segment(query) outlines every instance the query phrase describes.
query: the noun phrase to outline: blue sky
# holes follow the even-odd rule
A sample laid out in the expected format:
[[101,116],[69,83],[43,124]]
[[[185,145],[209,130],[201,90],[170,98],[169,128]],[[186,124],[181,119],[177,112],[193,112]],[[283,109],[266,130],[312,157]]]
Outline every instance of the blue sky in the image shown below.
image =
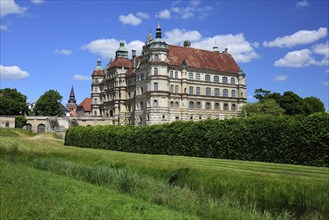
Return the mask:
[[159,14],[163,37],[168,44],[182,45],[184,40],[190,40],[193,47],[211,50],[215,44],[223,51],[226,47],[246,74],[248,102],[254,102],[253,95],[255,89],[262,88],[276,92],[293,91],[302,97],[315,96],[321,99],[328,110],[329,77],[328,14],[328,1],[196,1],[150,1],[98,1],[76,0],[72,1],[30,0],[19,1],[9,0],[1,0],[0,14],[1,54],[0,60],[1,74],[1,88],[15,88],[27,96],[30,102],[36,101],[43,93],[51,89],[57,90],[63,97],[62,103],[66,104],[72,84],[74,86],[76,98],[79,103],[86,97],[90,97],[91,87],[90,77],[100,55],[103,68],[114,55],[121,39],[125,40],[129,51],[135,49],[140,52],[150,30],[154,36],[157,23],[157,15]]

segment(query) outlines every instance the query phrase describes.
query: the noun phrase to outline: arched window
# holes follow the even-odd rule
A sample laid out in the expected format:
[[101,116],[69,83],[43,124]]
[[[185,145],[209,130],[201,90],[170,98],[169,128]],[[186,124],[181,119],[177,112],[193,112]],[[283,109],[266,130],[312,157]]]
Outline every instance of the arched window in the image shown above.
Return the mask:
[[27,124],[25,125],[27,130],[32,131],[32,125],[31,124]]
[[158,54],[155,54],[154,57],[155,61],[158,61],[159,59],[159,58]]
[[196,87],[196,95],[200,95],[200,87]]
[[193,73],[190,72],[189,75],[189,80],[193,80]]
[[97,98],[94,98],[94,104],[97,104]]
[[220,92],[219,93],[219,88],[215,88],[214,93],[215,96],[219,96]]
[[206,89],[206,96],[211,96],[211,89],[212,88],[208,87]]
[[222,83],[225,84],[227,84],[227,77],[223,77],[222,79]]
[[196,80],[200,80],[200,73],[196,73]]
[[144,108],[143,103],[144,102],[140,102],[140,109],[142,110]]
[[228,111],[229,109],[228,110],[229,107],[227,103],[224,103],[224,111]]
[[177,80],[178,76],[178,71],[175,71],[175,77]]
[[158,83],[156,82],[154,82],[154,91],[158,91]]
[[177,100],[175,103],[175,107],[178,108],[179,108],[179,102]]
[[219,83],[219,77],[218,76],[214,76],[214,81],[215,83]]
[[178,85],[175,85],[175,93],[178,93]]
[[154,100],[153,102],[153,106],[156,107],[158,106],[158,100]]
[[158,75],[158,68],[156,67],[154,67],[154,74],[155,76]]
[[231,84],[235,84],[235,78],[233,76],[231,79]]
[[219,110],[219,103],[215,103],[214,108],[215,110]]
[[205,75],[205,82],[210,82],[210,75]]
[[201,109],[201,103],[200,102],[196,102],[196,109]]
[[113,110],[110,110],[110,116],[113,117]]
[[232,104],[231,107],[231,111],[236,111],[236,104]]
[[223,90],[223,95],[224,97],[228,97],[228,90],[226,89]]
[[205,108],[208,110],[212,109],[211,108],[211,103],[210,102],[206,102],[206,104]]
[[174,101],[171,101],[170,103],[170,107],[174,107]]
[[231,93],[231,97],[236,97],[236,90],[232,90]]
[[97,114],[97,111],[94,111],[94,116],[98,115]]
[[45,131],[45,125],[43,124],[39,124],[37,128],[37,132],[40,133],[44,133]]
[[173,78],[173,71],[170,71],[170,78]]
[[6,125],[5,123],[6,128],[9,128],[9,121],[6,121]]
[[173,93],[174,91],[174,85],[171,85],[170,88],[170,92]]
[[193,86],[190,86],[189,89],[189,94],[191,94],[192,96],[193,92]]
[[189,103],[189,108],[192,109],[194,108],[194,103],[195,102],[191,101]]

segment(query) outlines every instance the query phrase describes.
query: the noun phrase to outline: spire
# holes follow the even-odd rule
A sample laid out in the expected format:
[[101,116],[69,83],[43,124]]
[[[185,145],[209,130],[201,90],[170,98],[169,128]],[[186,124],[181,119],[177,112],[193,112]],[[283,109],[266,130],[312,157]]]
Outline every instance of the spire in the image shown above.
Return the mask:
[[70,95],[68,102],[69,103],[76,103],[74,89],[72,84]]
[[153,39],[151,32],[152,31],[149,31],[149,35],[148,33],[146,44],[151,44]]
[[101,65],[101,60],[100,55],[99,57],[98,55],[97,64],[94,70],[103,70],[103,69]]
[[213,47],[213,51],[216,52],[220,52],[217,45],[217,42],[215,40],[215,46]]
[[161,39],[162,38],[161,34],[162,34],[159,20],[159,13],[158,16],[158,24],[156,30],[156,38],[157,38]]

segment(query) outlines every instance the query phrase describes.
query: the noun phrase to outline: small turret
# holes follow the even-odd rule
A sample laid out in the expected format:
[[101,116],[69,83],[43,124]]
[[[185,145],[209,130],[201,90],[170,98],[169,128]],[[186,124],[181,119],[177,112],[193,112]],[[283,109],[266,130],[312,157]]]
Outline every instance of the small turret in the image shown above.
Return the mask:
[[116,58],[120,57],[124,58],[128,58],[128,50],[125,46],[125,44],[124,40],[121,40],[120,43],[120,47],[117,49],[116,54]]

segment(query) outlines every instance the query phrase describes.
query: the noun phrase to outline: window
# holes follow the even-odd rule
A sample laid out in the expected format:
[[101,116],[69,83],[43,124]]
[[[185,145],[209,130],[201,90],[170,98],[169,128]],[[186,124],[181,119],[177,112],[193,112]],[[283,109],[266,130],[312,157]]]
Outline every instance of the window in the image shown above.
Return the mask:
[[215,83],[219,83],[219,77],[218,76],[214,76],[214,81]]
[[154,60],[157,61],[159,60],[159,58],[158,54],[155,54],[154,56]]
[[227,84],[227,77],[223,77],[222,79],[222,83],[225,84]]
[[170,88],[170,92],[173,93],[174,91],[174,85],[171,85]]
[[220,92],[219,93],[219,88],[215,88],[214,93],[215,96],[219,96]]
[[99,92],[98,91],[97,87],[95,87],[95,93]]
[[158,75],[158,68],[156,67],[154,67],[154,74],[155,76]]
[[158,101],[156,100],[153,101],[153,106],[156,107],[158,106]]
[[174,102],[172,100],[170,103],[170,107],[174,107]]
[[228,111],[229,109],[228,108],[228,104],[226,103],[224,103],[224,111]]
[[190,86],[189,89],[189,94],[193,94],[193,86]]
[[194,108],[194,102],[192,101],[189,102],[189,107],[190,109]]
[[201,107],[201,103],[200,102],[196,102],[196,109],[200,109]]
[[175,93],[178,93],[178,85],[175,85]]
[[175,103],[175,107],[178,108],[179,108],[179,102],[177,100]]
[[208,102],[206,102],[206,104],[205,108],[208,110],[212,109],[211,108],[211,104]]
[[8,128],[9,128],[9,121],[6,121],[6,123],[5,127]]
[[144,108],[143,103],[144,102],[140,102],[140,109],[142,110]]
[[144,80],[145,78],[144,73],[142,73],[141,76],[141,80]]
[[175,71],[175,77],[177,80],[178,76],[178,71]]
[[231,79],[231,84],[235,84],[235,78],[233,76]]
[[228,90],[226,89],[223,90],[223,95],[224,97],[228,97]]
[[97,104],[97,98],[94,98],[94,104]]
[[231,106],[231,110],[234,111],[236,111],[236,104],[232,104]]
[[210,75],[205,75],[205,82],[210,82]]
[[206,96],[211,96],[211,89],[212,88],[208,87],[206,89]]
[[219,103],[215,103],[214,108],[215,110],[219,110]]
[[158,91],[158,83],[156,81],[154,84],[154,91]]
[[29,124],[24,125],[26,126],[26,129],[32,131],[32,126],[33,125]]
[[196,87],[196,95],[200,95],[200,87]]
[[236,92],[237,91],[233,90],[231,92],[231,97],[236,97]]
[[173,78],[173,71],[170,71],[170,78]]
[[140,90],[141,93],[139,94],[143,94],[143,87],[141,87]]
[[45,131],[45,125],[43,124],[39,124],[37,128],[37,132],[40,133],[44,133]]
[[196,80],[200,80],[200,73],[196,73]]
[[193,80],[193,73],[190,72],[189,75],[189,80]]

